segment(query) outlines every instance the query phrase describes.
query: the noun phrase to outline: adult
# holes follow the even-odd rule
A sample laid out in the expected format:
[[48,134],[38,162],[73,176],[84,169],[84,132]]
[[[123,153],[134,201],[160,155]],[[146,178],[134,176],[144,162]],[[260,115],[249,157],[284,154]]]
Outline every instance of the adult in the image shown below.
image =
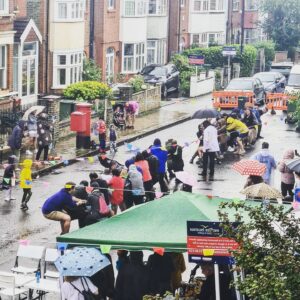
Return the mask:
[[156,253],[150,255],[148,259],[147,266],[149,274],[149,289],[150,293],[155,294],[164,295],[166,291],[171,291],[171,282],[172,274],[175,270],[174,264],[172,258],[169,253],[166,253],[162,256]]
[[135,161],[135,166],[140,167],[142,170],[143,181],[145,192],[145,194],[148,200],[152,201],[155,198],[153,190],[152,176],[151,175],[149,166],[148,161],[145,160],[143,155],[141,155],[143,154],[139,152],[136,154]]
[[170,161],[171,159],[171,164],[170,173],[171,177],[175,177],[175,175],[172,171],[176,172],[183,171],[184,166],[184,162],[182,156],[182,147],[178,145],[176,140],[172,140],[168,151],[169,157]]
[[262,123],[261,116],[266,112],[267,112],[268,109],[267,108],[263,109],[260,109],[258,104],[256,103],[255,103],[252,112],[253,110],[254,115],[256,116],[258,127],[257,138],[259,139],[263,139],[262,135],[261,137]]
[[64,188],[50,197],[46,200],[42,207],[42,212],[45,218],[55,221],[59,221],[61,225],[61,234],[69,233],[71,222],[71,216],[65,212],[64,208],[73,208],[77,206],[82,205],[86,203],[86,201],[73,197],[73,192],[74,194],[76,184],[72,182],[67,182]]
[[294,159],[294,157],[295,153],[293,149],[288,149],[284,154],[283,158],[278,165],[278,169],[281,174],[281,190],[283,197],[286,197],[288,193],[290,195],[289,196],[293,197],[294,193],[293,193],[295,182],[295,177],[293,171],[292,171],[288,168],[286,164],[289,160]]
[[209,172],[210,179],[213,179],[214,175],[215,168],[215,164],[216,152],[220,151],[218,140],[218,133],[216,127],[215,127],[207,120],[206,119],[203,123],[204,130],[203,137],[203,170],[201,174],[199,174],[205,177],[207,176],[208,163],[209,161],[209,166],[210,174]]
[[172,272],[171,277],[171,281],[172,291],[174,292],[181,286],[182,278],[182,273],[184,273],[186,269],[186,267],[184,257],[182,253],[170,253],[171,257],[173,261],[174,268],[174,272]]
[[45,113],[43,113],[39,115],[37,125],[37,132],[38,136],[37,137],[38,151],[36,155],[36,160],[39,160],[41,155],[42,151],[44,151],[44,161],[48,161],[49,146],[51,145],[52,141],[52,133],[53,128],[52,124],[50,124],[48,120],[48,115]]
[[263,142],[262,145],[262,150],[253,157],[253,159],[258,161],[266,165],[266,170],[263,176],[264,181],[266,184],[270,184],[271,182],[271,177],[273,169],[276,169],[276,163],[274,157],[270,154],[269,149],[269,143],[265,142]]
[[[86,188],[87,188],[89,184],[88,181],[84,180],[82,180],[79,184],[79,185],[75,187],[75,192],[74,190],[73,196],[81,200],[83,200],[87,201],[89,195]],[[78,222],[79,228],[83,228],[86,224],[85,225],[85,220],[86,216],[83,218],[78,218]]]
[[257,124],[258,122],[256,117],[252,111],[249,107],[246,107],[244,113],[244,117],[242,120],[243,123],[247,126],[249,130],[248,137],[248,142],[253,145],[254,144],[255,144],[257,137],[257,130],[258,126]]
[[190,161],[191,164],[193,164],[195,158],[198,157],[200,158],[201,157],[201,153],[203,152],[199,151],[203,145],[203,128],[202,124],[199,124],[198,127],[198,131],[196,132],[197,138],[199,142],[198,147],[196,151],[193,155]]
[[85,300],[84,294],[83,296],[84,291],[89,292],[90,292],[96,296],[97,294],[98,296],[98,291],[97,287],[93,284],[89,278],[85,277],[75,277],[67,276],[69,277],[64,277],[64,281],[61,288],[61,299],[74,300]]
[[98,125],[98,131],[100,147],[99,148],[100,153],[105,153],[106,151],[106,125],[105,121],[101,118],[99,118]]
[[[36,146],[37,128],[37,118],[35,114],[35,112],[31,112],[28,116],[27,126],[28,132],[30,139],[31,144],[31,148],[35,151]],[[33,153],[28,149],[26,152],[26,154],[30,155]]]
[[137,251],[135,252],[131,251],[129,257],[129,262],[122,267],[119,272],[116,281],[115,295],[114,300],[140,300],[148,293],[147,286],[148,278],[147,273],[147,269],[143,262],[143,251]]
[[154,141],[153,146],[150,147],[150,153],[157,157],[159,162],[158,177],[158,181],[160,185],[161,192],[164,193],[168,192],[168,188],[166,182],[165,183],[166,163],[168,158],[168,154],[167,150],[163,149],[161,143],[160,139],[156,138]]
[[124,190],[129,191],[129,193],[126,198],[124,198],[126,201],[126,207],[129,208],[133,206],[133,204],[138,205],[143,203],[144,201],[145,191],[143,183],[143,179],[142,174],[138,171],[136,166],[134,165],[130,165],[127,180],[128,185],[125,184],[125,186]]
[[251,175],[249,176],[248,177],[246,183],[244,187],[245,188],[256,184],[263,183],[264,181],[262,177],[261,176]]
[[11,149],[12,153],[16,156],[17,160],[18,162],[20,158],[20,153],[22,145],[22,141],[24,133],[25,125],[25,121],[21,120],[20,120],[14,128],[11,135],[9,136],[8,141],[8,145]]
[[149,170],[152,178],[152,181],[153,185],[157,183],[158,181],[158,180],[159,162],[157,157],[150,153],[149,151],[145,150],[142,152],[144,159],[148,162],[149,166]]
[[97,173],[93,172],[89,174],[90,182],[90,184],[91,186],[93,182],[97,182],[99,186],[100,190],[103,194],[106,202],[108,206],[110,204],[110,200],[108,190],[108,185],[106,181],[100,177],[99,177]]

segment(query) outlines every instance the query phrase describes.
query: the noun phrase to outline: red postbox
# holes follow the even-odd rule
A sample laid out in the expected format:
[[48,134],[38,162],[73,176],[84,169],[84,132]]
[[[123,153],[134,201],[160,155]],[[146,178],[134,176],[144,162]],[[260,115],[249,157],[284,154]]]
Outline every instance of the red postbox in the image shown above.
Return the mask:
[[71,114],[71,131],[75,131],[77,132],[76,141],[76,148],[80,149],[78,148],[90,149],[90,145],[91,125],[91,110],[92,104],[88,103],[80,103],[76,104],[76,110],[75,112]]

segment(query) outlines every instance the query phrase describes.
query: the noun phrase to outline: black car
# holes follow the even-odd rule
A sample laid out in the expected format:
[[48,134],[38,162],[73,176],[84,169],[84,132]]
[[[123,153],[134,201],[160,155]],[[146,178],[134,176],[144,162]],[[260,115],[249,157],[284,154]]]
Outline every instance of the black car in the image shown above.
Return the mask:
[[163,97],[167,97],[168,93],[176,91],[178,91],[179,87],[179,72],[176,67],[175,65],[171,64],[164,65],[150,64],[152,65],[145,66],[142,70],[140,74],[144,77],[144,81],[147,83],[152,84],[160,84],[162,85],[162,89],[161,89]]
[[231,80],[228,85],[225,91],[236,91],[249,92],[253,92],[255,96],[255,102],[260,105],[262,105],[265,103],[266,95],[264,87],[260,79],[251,77],[242,77],[240,78],[236,78]]
[[285,76],[278,72],[261,72],[256,74],[252,77],[260,79],[264,87],[266,92],[275,93],[279,93],[283,92],[286,84],[286,80]]

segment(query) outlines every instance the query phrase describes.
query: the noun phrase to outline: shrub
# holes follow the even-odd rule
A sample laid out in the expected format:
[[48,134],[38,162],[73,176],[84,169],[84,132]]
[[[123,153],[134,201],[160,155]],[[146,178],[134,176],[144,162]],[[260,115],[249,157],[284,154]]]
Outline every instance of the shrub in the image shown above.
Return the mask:
[[128,82],[133,88],[133,92],[136,93],[137,93],[143,90],[143,87],[145,84],[143,76],[139,75],[135,75],[135,76],[131,78]]
[[79,101],[91,101],[97,98],[102,99],[103,99],[111,95],[111,90],[107,84],[99,82],[93,81],[84,81],[82,82],[74,83],[69,86],[64,90],[63,94],[67,99],[71,99]]
[[83,64],[83,71],[82,75],[83,77],[83,81],[101,81],[101,78],[102,74],[101,70],[94,60],[90,59],[84,59]]
[[258,43],[257,42],[254,46],[257,48],[255,49],[264,49],[265,57],[265,59],[266,63],[271,62],[274,60],[275,56],[275,44],[273,42],[269,41],[263,41]]

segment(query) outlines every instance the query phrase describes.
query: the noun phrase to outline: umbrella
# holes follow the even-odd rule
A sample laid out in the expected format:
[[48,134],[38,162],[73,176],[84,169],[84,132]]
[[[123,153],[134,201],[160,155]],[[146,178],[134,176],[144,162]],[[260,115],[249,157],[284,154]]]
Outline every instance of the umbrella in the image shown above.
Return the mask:
[[217,110],[213,109],[200,109],[193,114],[192,118],[195,119],[201,119],[216,118],[220,116],[220,114]]
[[236,171],[242,175],[246,175],[263,176],[266,170],[266,165],[255,160],[241,160],[233,165],[232,168]]
[[293,160],[286,164],[286,165],[290,170],[295,172],[300,173],[300,158],[296,158],[298,159]]
[[35,112],[35,114],[36,116],[42,112],[44,111],[45,107],[46,106],[33,106],[29,108],[24,114],[22,119],[24,120],[28,120],[28,117],[30,113]]
[[99,249],[93,248],[77,247],[72,250],[64,255],[59,257],[55,262],[55,266],[56,266],[61,276],[84,276],[89,277],[93,275],[107,266],[110,265],[109,259],[101,253]]
[[260,183],[248,187],[241,191],[241,193],[246,195],[249,198],[254,198],[273,199],[282,198],[282,194],[276,189],[264,183]]
[[181,171],[179,172],[175,172],[175,174],[176,178],[184,184],[191,186],[193,186],[192,187],[197,185],[197,179],[192,175],[185,171]]

